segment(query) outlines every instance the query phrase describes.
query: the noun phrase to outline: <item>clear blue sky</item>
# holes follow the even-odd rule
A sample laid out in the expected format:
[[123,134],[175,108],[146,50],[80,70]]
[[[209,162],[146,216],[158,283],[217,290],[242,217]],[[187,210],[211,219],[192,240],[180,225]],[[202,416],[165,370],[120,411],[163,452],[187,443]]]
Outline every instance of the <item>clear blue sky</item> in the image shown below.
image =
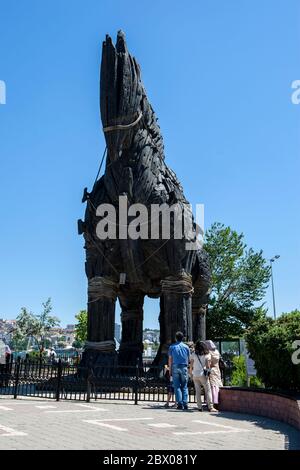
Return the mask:
[[[300,78],[299,44],[300,34],[300,3],[296,0],[249,0],[181,1],[51,0],[0,1],[0,77],[7,85],[7,105],[0,105],[1,206],[0,257],[0,317],[15,318],[23,305],[38,313],[42,302],[51,295],[55,313],[66,323],[72,323],[77,312],[86,306],[83,239],[77,235],[77,219],[83,216],[82,191],[85,186],[92,187],[104,146],[99,114],[99,67],[102,41],[107,32],[115,38],[118,28],[125,31],[129,47],[140,63],[144,82],[164,135],[167,162],[176,172],[191,203],[204,203],[206,228],[214,221],[222,222],[245,234],[248,245],[264,251],[266,257],[281,254],[274,268],[276,295],[278,312],[299,308],[300,249],[299,240],[299,143],[300,107],[291,103],[291,82]],[[147,301],[144,325],[154,327],[157,321],[158,304]],[[271,311],[271,290],[265,300]]]

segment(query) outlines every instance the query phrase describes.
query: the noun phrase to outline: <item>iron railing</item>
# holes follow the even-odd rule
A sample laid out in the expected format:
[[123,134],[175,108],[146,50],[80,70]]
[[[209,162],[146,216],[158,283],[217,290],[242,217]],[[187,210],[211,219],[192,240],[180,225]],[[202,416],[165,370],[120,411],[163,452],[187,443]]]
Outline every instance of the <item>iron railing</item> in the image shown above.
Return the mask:
[[[82,367],[78,364],[65,363],[60,359],[51,363],[18,358],[17,361],[11,361],[0,367],[0,395],[10,395],[16,398],[20,396],[28,396],[57,399],[82,400],[89,401],[93,399],[128,400],[137,403],[141,401],[166,401],[168,393],[167,388],[167,382],[163,374],[163,368],[148,365],[138,366],[108,366]],[[190,401],[195,401],[195,393],[192,385],[190,383]]]
[[[69,400],[83,400],[87,401],[100,399],[132,401],[136,404],[140,401],[166,402],[168,394],[168,386],[163,367],[147,364],[132,366],[105,366],[83,367],[79,364],[65,362],[61,360],[49,362],[19,358],[15,361],[10,361],[5,365],[0,366],[0,395],[9,395],[15,398],[19,396],[28,396],[54,399],[58,401],[62,399]],[[189,402],[195,403],[195,393],[192,381],[189,381]],[[226,375],[228,384],[228,369]]]

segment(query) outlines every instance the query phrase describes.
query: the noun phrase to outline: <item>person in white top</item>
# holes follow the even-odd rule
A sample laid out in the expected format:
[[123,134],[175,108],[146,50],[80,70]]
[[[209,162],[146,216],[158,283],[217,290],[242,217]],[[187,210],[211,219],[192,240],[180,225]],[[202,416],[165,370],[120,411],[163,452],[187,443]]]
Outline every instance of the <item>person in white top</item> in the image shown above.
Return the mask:
[[217,412],[213,405],[211,388],[209,378],[211,357],[208,349],[206,345],[203,341],[198,340],[195,345],[195,352],[191,355],[190,368],[190,373],[192,377],[194,383],[196,395],[198,411],[202,411],[201,386],[204,386],[205,397],[209,412]]
[[223,386],[219,364],[220,358],[220,354],[212,340],[206,340],[205,343],[209,351],[211,358],[211,366],[210,364],[211,372],[209,378],[210,383],[212,392],[212,398],[214,406],[217,407],[219,404],[219,389]]

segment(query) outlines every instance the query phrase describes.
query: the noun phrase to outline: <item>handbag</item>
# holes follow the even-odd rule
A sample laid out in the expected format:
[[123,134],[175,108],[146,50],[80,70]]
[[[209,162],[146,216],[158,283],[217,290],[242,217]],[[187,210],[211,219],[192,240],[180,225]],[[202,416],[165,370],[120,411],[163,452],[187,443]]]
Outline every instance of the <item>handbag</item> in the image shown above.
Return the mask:
[[220,370],[225,370],[227,368],[227,364],[226,363],[222,357],[223,356],[220,356],[219,361],[219,366]]
[[211,369],[209,368],[204,367],[201,361],[200,357],[197,352],[196,354],[198,359],[198,360],[203,370],[203,373],[205,377],[209,378],[210,372],[211,374]]

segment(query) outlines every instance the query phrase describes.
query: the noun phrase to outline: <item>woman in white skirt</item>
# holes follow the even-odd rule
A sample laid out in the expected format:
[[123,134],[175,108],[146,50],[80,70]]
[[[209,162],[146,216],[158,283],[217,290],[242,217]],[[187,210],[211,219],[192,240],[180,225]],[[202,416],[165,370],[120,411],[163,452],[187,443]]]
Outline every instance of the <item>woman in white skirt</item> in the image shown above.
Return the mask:
[[211,359],[210,360],[210,367],[211,371],[209,377],[211,387],[212,395],[212,400],[215,408],[219,403],[219,388],[223,386],[221,378],[221,374],[219,366],[220,354],[212,340],[206,340],[205,343],[209,351]]
[[190,373],[193,379],[195,390],[197,402],[198,411],[202,411],[201,387],[203,386],[207,405],[210,412],[214,412],[218,411],[213,407],[212,395],[209,377],[210,365],[210,355],[207,347],[205,343],[198,340],[195,345],[195,351],[191,354],[190,367]]

